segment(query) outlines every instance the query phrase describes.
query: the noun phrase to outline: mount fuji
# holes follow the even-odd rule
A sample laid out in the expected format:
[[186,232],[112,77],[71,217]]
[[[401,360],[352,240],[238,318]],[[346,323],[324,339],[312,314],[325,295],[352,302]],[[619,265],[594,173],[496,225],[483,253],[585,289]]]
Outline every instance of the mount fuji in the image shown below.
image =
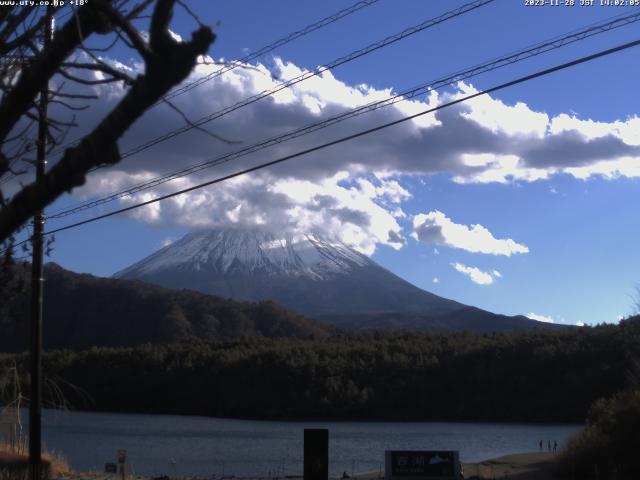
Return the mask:
[[545,325],[522,316],[510,317],[495,314],[446,299],[421,289],[402,279],[342,242],[316,233],[311,233],[294,236],[259,230],[234,229],[197,232],[191,233],[114,275],[116,278],[141,280],[170,288],[190,289],[223,297],[250,301],[273,300],[306,316],[345,328],[397,328],[439,331],[470,330],[484,332],[526,329]]

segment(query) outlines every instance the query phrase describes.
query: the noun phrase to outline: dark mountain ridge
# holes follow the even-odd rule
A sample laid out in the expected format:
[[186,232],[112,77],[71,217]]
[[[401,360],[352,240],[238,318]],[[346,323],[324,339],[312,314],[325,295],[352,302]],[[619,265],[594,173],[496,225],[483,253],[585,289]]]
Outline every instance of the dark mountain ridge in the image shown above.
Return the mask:
[[469,330],[481,333],[555,327],[524,317],[499,315],[444,298],[419,288],[404,280],[342,242],[316,233],[295,236],[249,229],[245,230],[216,230],[191,233],[114,275],[118,278],[143,280],[170,288],[187,288],[220,296],[251,301],[272,300],[308,317],[346,329],[394,329],[437,331],[441,332]]
[[457,310],[465,305],[438,296],[420,289],[402,279],[338,240],[327,238],[315,233],[295,237],[258,230],[215,230],[192,233],[114,275],[118,278],[143,280],[171,288],[187,288],[225,297],[248,301],[273,300],[307,316],[374,313],[398,311],[441,313]]
[[[55,264],[48,264],[45,269],[44,310],[44,349],[64,348],[79,349],[94,346],[133,346],[145,343],[163,343],[199,340],[207,341],[255,336],[266,337],[325,338],[332,334],[335,329],[293,313],[271,301],[256,303],[232,301],[190,290],[174,290],[138,281],[103,278],[71,272]],[[17,265],[15,273],[24,277],[26,289],[12,301],[5,318],[0,320],[0,351],[26,351],[28,338],[28,282],[29,269],[27,265]]]

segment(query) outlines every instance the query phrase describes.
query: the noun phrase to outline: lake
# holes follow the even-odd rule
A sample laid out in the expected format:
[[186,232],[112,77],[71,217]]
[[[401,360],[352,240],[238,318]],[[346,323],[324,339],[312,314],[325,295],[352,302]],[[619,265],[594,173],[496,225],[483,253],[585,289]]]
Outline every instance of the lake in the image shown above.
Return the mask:
[[102,471],[106,462],[117,462],[117,449],[124,449],[136,475],[259,476],[300,474],[302,470],[303,428],[329,428],[331,476],[339,476],[344,470],[349,473],[375,470],[383,467],[385,450],[392,449],[427,449],[459,450],[462,462],[477,461],[513,453],[536,451],[540,440],[557,440],[561,447],[571,433],[580,429],[580,425],[570,424],[459,423],[451,422],[371,422],[261,421],[161,415],[123,414],[44,410],[43,415],[43,438],[47,449],[62,453],[73,468],[83,471],[93,470]]

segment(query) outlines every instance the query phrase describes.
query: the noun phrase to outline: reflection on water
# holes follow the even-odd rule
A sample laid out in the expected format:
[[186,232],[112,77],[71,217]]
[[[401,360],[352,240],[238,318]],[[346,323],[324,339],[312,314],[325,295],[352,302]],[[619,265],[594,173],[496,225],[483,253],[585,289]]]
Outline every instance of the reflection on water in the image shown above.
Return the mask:
[[302,473],[303,428],[329,428],[329,448],[331,474],[369,471],[383,467],[385,450],[409,450],[432,449],[459,450],[463,462],[476,461],[512,453],[536,451],[540,440],[557,440],[561,447],[570,434],[581,427],[577,425],[423,422],[408,423],[388,422],[292,422],[233,420],[201,417],[75,412],[46,410],[44,414],[43,436],[47,448],[62,453],[74,469],[83,471],[104,469],[105,462],[116,462],[117,449],[124,448],[136,474],[151,475],[247,476],[252,475],[289,475]]

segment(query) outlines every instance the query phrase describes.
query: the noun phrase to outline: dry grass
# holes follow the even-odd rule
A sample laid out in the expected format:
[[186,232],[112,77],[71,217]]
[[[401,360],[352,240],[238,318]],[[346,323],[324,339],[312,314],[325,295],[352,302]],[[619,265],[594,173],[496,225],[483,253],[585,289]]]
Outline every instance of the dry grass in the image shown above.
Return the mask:
[[[23,480],[27,478],[28,468],[28,458],[26,446],[24,445],[13,446],[5,443],[0,443],[0,480]],[[54,478],[69,474],[71,470],[65,459],[57,454],[49,452],[43,452],[42,458],[44,466],[43,469],[43,478]]]

